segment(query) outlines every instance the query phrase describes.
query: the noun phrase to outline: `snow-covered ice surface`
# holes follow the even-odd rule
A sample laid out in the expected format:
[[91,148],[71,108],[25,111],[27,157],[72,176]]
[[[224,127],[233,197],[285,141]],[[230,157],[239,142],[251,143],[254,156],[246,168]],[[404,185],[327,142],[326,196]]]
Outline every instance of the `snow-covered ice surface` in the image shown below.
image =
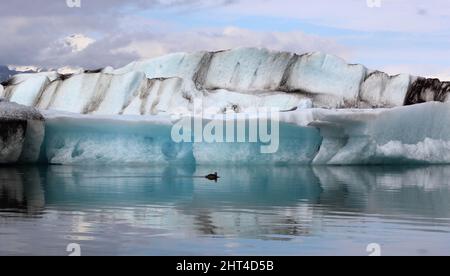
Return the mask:
[[228,107],[232,106],[234,110],[243,111],[251,107],[249,102],[257,102],[261,105],[274,105],[283,110],[288,110],[298,105],[301,100],[310,99],[316,108],[386,108],[430,101],[439,101],[446,102],[450,86],[448,82],[407,75],[390,76],[382,72],[370,70],[361,65],[349,64],[338,57],[317,52],[300,55],[286,52],[274,52],[263,49],[247,48],[240,48],[232,50],[216,52],[179,53],[142,61],[134,62],[122,68],[116,69],[108,67],[101,70],[80,72],[73,74],[60,74],[56,72],[42,72],[34,74],[19,74],[3,84],[5,88],[1,95],[20,104],[35,106],[41,109],[49,109],[86,114],[109,115],[128,114],[145,115],[166,112],[170,113],[180,107],[191,109],[192,101],[200,97],[205,100],[209,99],[222,106],[225,112]]
[[[31,124],[24,130],[19,126],[7,136],[14,141],[3,147],[2,160],[34,160],[40,148],[41,161],[57,164],[96,163],[136,163],[153,164],[178,162],[199,164],[226,163],[314,164],[321,165],[424,163],[450,163],[450,132],[448,128],[450,83],[408,75],[390,76],[382,72],[371,70],[361,65],[349,64],[337,57],[320,53],[298,54],[251,48],[215,52],[179,53],[132,63],[120,69],[109,68],[65,74],[55,72],[17,75],[0,85],[0,98],[40,109],[46,118],[45,138],[41,148],[39,139],[22,151],[22,137],[43,132]],[[236,113],[254,117],[261,108],[274,107],[280,110],[280,144],[276,154],[261,154],[259,143],[175,143],[170,136],[173,123],[171,115],[186,115],[197,114],[196,103],[201,100],[207,116]]]

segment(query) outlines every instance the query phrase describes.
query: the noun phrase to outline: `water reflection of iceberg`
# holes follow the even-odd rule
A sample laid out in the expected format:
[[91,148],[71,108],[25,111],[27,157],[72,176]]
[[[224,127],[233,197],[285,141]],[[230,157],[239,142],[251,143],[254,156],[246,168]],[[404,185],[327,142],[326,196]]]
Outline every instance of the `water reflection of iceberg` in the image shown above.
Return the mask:
[[[418,217],[422,216],[427,217],[446,218],[450,217],[450,166],[399,167],[317,167],[313,168],[315,174],[320,180],[321,185],[325,192],[321,197],[321,203],[333,206],[334,210],[349,210],[353,212],[361,212],[373,214],[398,215],[406,214]],[[335,202],[336,200],[341,201],[345,198],[344,202]]]
[[74,210],[88,214],[90,210],[96,210],[98,217],[104,221],[120,219],[134,225],[168,228],[191,227],[183,230],[203,235],[228,235],[253,236],[257,235],[277,237],[308,235],[323,227],[323,221],[329,216],[345,219],[353,219],[369,215],[395,219],[419,217],[433,219],[450,219],[450,168],[445,166],[417,167],[271,167],[262,166],[242,167],[223,167],[219,170],[222,177],[218,184],[194,176],[205,175],[217,168],[181,166],[152,168],[140,167],[72,167],[50,166],[51,167],[4,168],[0,170],[1,177],[9,180],[0,182],[0,213],[13,209],[25,212],[42,209],[61,210]]
[[33,214],[34,213],[38,213],[45,207],[45,198],[40,176],[40,170],[36,167],[19,168],[9,167],[0,167],[0,210],[9,210],[15,212],[20,212]]

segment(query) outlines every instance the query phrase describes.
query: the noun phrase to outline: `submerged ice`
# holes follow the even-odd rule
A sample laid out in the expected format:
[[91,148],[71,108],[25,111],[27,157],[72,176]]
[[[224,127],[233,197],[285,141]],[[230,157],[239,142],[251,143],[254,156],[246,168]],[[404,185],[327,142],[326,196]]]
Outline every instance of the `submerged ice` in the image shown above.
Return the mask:
[[[450,106],[448,97],[450,83],[403,74],[394,76],[367,68],[361,65],[349,64],[337,57],[321,53],[298,54],[249,48],[216,52],[178,53],[158,58],[134,62],[122,68],[108,68],[67,74],[48,72],[17,75],[0,85],[0,163],[44,161],[53,164],[122,163],[157,164],[170,163],[214,164],[237,163],[343,165],[366,164],[421,163],[450,163],[450,131],[447,126]],[[241,114],[246,125],[252,120],[259,120],[258,111],[271,107],[280,110],[279,144],[275,154],[264,154],[259,150],[267,144],[247,140],[235,143],[177,142],[172,139],[173,126],[177,123],[173,116],[196,117],[200,112],[194,103],[201,99],[206,121],[220,118],[225,114]]]

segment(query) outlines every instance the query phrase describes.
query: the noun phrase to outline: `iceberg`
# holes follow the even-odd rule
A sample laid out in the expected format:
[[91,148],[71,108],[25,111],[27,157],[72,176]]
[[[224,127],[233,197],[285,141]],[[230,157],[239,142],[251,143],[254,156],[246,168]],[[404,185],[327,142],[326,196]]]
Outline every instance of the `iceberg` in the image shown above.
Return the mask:
[[[450,130],[445,126],[450,115],[450,103],[441,103],[434,102],[387,109],[354,109],[344,110],[304,109],[280,113],[279,149],[273,154],[265,154],[260,152],[261,143],[252,143],[247,140],[236,143],[197,142],[183,143],[174,142],[170,134],[175,121],[173,117],[167,115],[145,116],[96,116],[44,111],[46,119],[46,132],[44,146],[46,162],[53,164],[120,163],[159,164],[172,164],[176,163],[205,165],[242,164],[256,164],[341,165],[422,164],[441,164],[450,163]],[[247,126],[254,116],[250,115],[242,118]],[[204,121],[217,120],[217,115]]]
[[[450,130],[445,127],[450,114],[450,103],[439,103],[435,102],[387,109],[363,109],[331,110],[312,108],[301,109],[279,113],[279,148],[274,154],[265,154],[260,151],[263,142],[253,143],[247,140],[234,143],[202,142],[177,142],[172,139],[171,132],[176,121],[173,116],[165,115],[142,116],[138,115],[87,115],[55,111],[41,111],[42,115],[23,106],[2,102],[0,106],[0,120],[1,134],[0,163],[29,162],[40,162],[52,164],[137,164],[155,165],[180,163],[196,165],[251,164],[345,165],[416,164],[439,164],[450,163]],[[243,120],[247,128],[252,120],[257,120],[256,115],[249,114],[237,120]],[[224,116],[212,115],[204,120],[204,124]],[[222,141],[227,139],[225,132]]]
[[[432,101],[446,102],[450,87],[449,82],[442,82],[436,79],[428,79],[404,74],[393,76],[355,64],[348,64],[338,57],[317,52],[299,55],[294,53],[269,51],[264,49],[245,48],[216,52],[179,53],[142,61],[134,62],[122,68],[115,69],[110,67],[99,70],[88,70],[71,74],[61,74],[57,72],[43,72],[32,74],[20,74],[3,83],[4,89],[1,96],[17,103],[47,110],[51,109],[84,114],[105,115],[137,114],[144,115],[165,112],[171,113],[181,106],[190,109],[193,99],[200,98],[217,102],[219,100],[224,109],[217,112],[226,112],[231,105],[242,111],[250,108],[249,101],[268,106],[273,105],[283,110],[288,110],[297,106],[300,101],[310,100],[315,108],[388,108]],[[243,106],[236,98],[245,100]]]
[[391,109],[373,110],[324,111],[319,111],[315,116],[315,120],[308,125],[318,128],[324,140],[320,150],[312,163],[319,164],[340,165],[381,164],[445,164],[450,162],[449,153],[450,132],[447,127],[447,119],[450,114],[450,104],[433,102],[405,107],[399,107]]
[[[228,164],[232,163],[322,165],[435,164],[450,163],[450,131],[447,127],[450,105],[448,97],[450,83],[404,74],[393,76],[355,64],[349,64],[337,57],[321,53],[298,54],[251,48],[240,48],[232,50],[213,52],[179,53],[147,60],[137,61],[117,69],[109,67],[97,70],[82,70],[68,74],[49,72],[18,74],[0,85],[0,115],[1,125],[0,163],[41,162],[53,164],[96,164],[125,163],[148,164]],[[279,146],[274,154],[262,154],[259,149],[265,145],[264,141],[243,140],[235,143],[181,142],[175,142],[171,135],[173,128],[181,118],[193,120],[200,116],[204,123],[221,122],[225,125],[231,121],[249,126],[264,119],[260,111],[269,108],[279,110]],[[196,105],[198,101],[203,102],[200,111]]]

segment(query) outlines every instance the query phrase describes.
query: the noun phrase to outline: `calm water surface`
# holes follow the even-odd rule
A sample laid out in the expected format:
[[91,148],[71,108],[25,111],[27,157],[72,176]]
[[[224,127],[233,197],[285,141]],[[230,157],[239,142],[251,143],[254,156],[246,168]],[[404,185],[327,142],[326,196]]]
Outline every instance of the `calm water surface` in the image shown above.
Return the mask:
[[[187,167],[171,166],[158,168],[138,167],[75,167],[52,166],[48,167],[0,167],[0,255],[68,255],[66,248],[69,243],[79,243],[82,255],[368,255],[366,248],[369,243],[380,243],[383,255],[450,255],[450,167],[443,166],[425,167],[244,167]],[[223,178],[217,183],[195,177],[218,171]]]

